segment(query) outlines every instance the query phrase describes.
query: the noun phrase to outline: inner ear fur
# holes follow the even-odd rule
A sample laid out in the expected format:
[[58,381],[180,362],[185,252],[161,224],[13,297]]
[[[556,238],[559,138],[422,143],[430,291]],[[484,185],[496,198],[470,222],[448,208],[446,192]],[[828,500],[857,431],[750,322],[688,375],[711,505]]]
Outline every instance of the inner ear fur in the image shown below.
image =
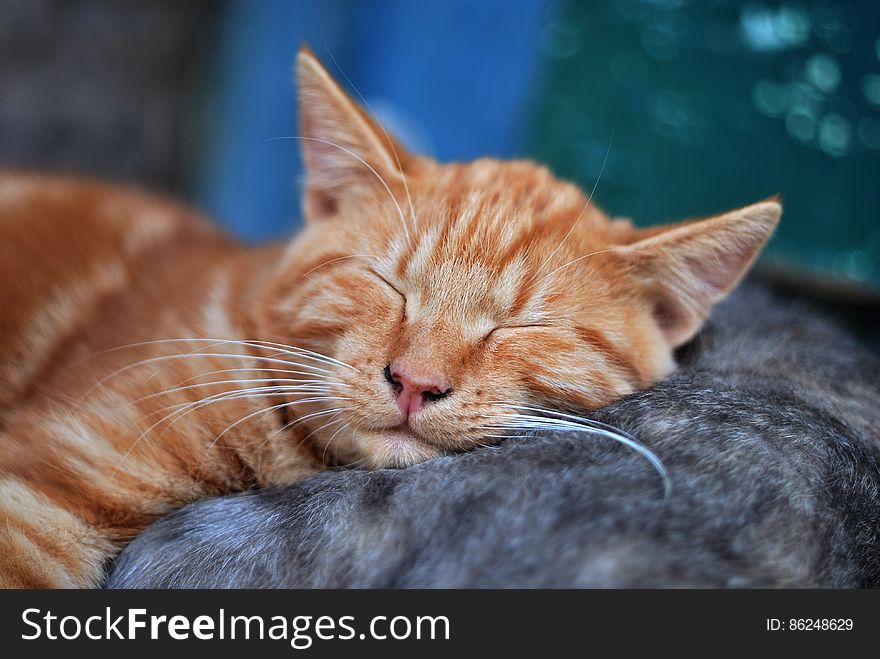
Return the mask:
[[744,276],[772,234],[781,217],[782,205],[774,198],[706,219],[632,232],[627,244],[615,250],[625,264],[652,305],[654,316],[671,347],[678,347],[692,338],[702,325],[713,308]]
[[308,48],[302,47],[297,57],[296,74],[298,86],[300,134],[302,138],[302,150],[306,172],[304,211],[307,219],[315,220],[334,215],[346,196],[379,190],[379,194],[388,194],[383,185],[395,186],[412,157],[362,108],[339,86]]

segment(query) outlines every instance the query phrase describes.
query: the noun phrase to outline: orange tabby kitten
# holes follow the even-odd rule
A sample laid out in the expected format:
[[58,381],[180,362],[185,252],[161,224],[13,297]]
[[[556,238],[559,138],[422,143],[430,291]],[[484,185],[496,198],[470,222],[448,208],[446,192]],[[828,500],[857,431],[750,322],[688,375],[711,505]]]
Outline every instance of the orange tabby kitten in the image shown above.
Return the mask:
[[445,165],[407,153],[338,87],[310,53],[302,51],[297,61],[303,147],[308,173],[305,198],[306,229],[289,245],[246,249],[192,213],[170,202],[133,191],[85,181],[7,172],[0,176],[0,582],[5,586],[96,586],[108,559],[154,518],[194,499],[304,478],[335,464],[396,468],[480,445],[515,426],[524,408],[595,409],[663,378],[674,369],[672,350],[692,338],[712,308],[743,275],[777,224],[782,208],[772,200],[697,222],[638,231],[626,221],[610,220],[579,191],[533,163],[489,160]]

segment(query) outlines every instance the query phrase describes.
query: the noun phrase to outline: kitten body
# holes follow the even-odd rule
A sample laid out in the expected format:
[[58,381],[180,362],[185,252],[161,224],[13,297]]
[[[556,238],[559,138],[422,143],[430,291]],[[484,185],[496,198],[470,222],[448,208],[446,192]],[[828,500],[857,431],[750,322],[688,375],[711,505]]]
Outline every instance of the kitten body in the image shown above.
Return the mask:
[[300,484],[214,499],[182,509],[157,522],[123,552],[109,578],[112,587],[322,587],[326,588],[453,587],[467,588],[666,587],[879,587],[880,576],[880,360],[841,329],[788,298],[746,284],[716,309],[707,325],[681,355],[679,371],[659,384],[605,407],[591,416],[636,435],[662,457],[674,486],[665,499],[660,480],[641,457],[605,438],[545,431],[495,447],[402,470],[330,472]]
[[[248,400],[230,401],[193,410],[174,425],[151,426],[180,405],[229,388],[222,385],[162,393],[201,373],[253,365],[249,360],[230,357],[249,351],[220,344],[206,351],[217,356],[167,360],[163,357],[194,350],[189,342],[136,344],[166,337],[213,337],[231,339],[255,335],[249,325],[246,299],[267,275],[267,265],[281,250],[242,250],[205,222],[176,205],[130,191],[85,182],[7,173],[0,177],[0,213],[2,289],[0,360],[0,515],[0,584],[7,586],[92,586],[101,578],[104,562],[151,520],[178,505],[206,495],[239,490],[272,480],[276,468],[295,478],[310,472],[312,461],[306,453],[292,471],[258,446],[268,433],[269,419],[253,419],[239,432],[235,428],[208,450],[222,429],[257,408]],[[228,374],[240,379],[259,377],[259,371]]]
[[335,463],[396,468],[483,445],[523,423],[522,406],[595,409],[664,378],[673,368],[672,350],[692,338],[711,309],[739,280],[775,227],[782,209],[772,200],[697,222],[637,232],[627,221],[611,221],[578,190],[531,163],[489,160],[447,165],[408,154],[347,97],[307,51],[298,60],[303,149],[308,171],[305,199],[306,228],[288,247],[244,248],[184,208],[140,193],[77,180],[8,173],[0,178],[0,511],[0,584],[8,586],[87,586],[99,583],[105,562],[155,517],[199,497],[301,480]]

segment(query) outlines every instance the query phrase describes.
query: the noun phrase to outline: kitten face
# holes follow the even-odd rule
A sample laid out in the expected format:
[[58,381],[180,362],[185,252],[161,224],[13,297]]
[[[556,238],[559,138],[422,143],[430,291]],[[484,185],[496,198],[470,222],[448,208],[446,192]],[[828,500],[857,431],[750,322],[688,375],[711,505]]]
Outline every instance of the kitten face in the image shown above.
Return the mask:
[[467,164],[443,165],[406,153],[336,86],[308,52],[298,59],[304,153],[308,170],[305,212],[310,223],[290,247],[258,309],[258,323],[274,340],[313,350],[336,361],[314,377],[328,384],[328,400],[301,403],[296,414],[305,418],[299,432],[338,460],[374,467],[401,466],[494,441],[504,434],[515,405],[595,409],[664,377],[673,369],[672,349],[692,337],[714,303],[736,283],[774,227],[781,209],[772,201],[697,223],[661,230],[635,231],[628,222],[608,220],[575,186],[555,180],[547,170],[531,163],[482,160]]
[[408,180],[415,213],[398,214],[392,198],[360,204],[352,213],[312,224],[292,246],[275,294],[272,324],[280,339],[327,355],[353,366],[333,368],[347,428],[327,427],[335,434],[334,447],[374,466],[406,463],[483,443],[506,413],[500,402],[523,405],[541,403],[596,408],[666,374],[672,364],[661,334],[637,300],[605,275],[602,255],[565,265],[587,252],[609,247],[609,223],[590,208],[579,219],[584,229],[562,241],[587,202],[574,187],[554,181],[546,171],[531,164],[483,161],[463,166],[422,165],[421,174]]

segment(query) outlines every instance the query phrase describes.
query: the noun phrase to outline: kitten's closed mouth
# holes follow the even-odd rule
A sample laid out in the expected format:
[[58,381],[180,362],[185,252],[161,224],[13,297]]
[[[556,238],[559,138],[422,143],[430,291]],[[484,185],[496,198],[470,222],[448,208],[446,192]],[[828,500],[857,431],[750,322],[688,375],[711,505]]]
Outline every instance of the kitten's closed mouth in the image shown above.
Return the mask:
[[372,454],[375,460],[374,465],[380,467],[406,467],[426,460],[444,455],[446,451],[412,431],[406,424],[377,432],[371,433]]

